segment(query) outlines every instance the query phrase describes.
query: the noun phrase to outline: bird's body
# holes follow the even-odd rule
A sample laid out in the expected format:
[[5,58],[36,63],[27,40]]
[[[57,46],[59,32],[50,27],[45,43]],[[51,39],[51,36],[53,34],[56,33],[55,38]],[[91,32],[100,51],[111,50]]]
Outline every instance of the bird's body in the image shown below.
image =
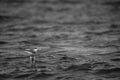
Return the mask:
[[35,56],[38,50],[37,48],[33,49],[26,49],[25,53],[26,52],[31,55],[29,55],[29,56],[31,68],[35,70],[36,70],[36,65],[35,67],[36,63],[35,60]]
[[37,70],[36,67],[36,55],[38,50],[50,49],[48,48],[50,47],[41,47],[37,48],[31,49],[26,49],[25,52],[29,54],[30,65],[31,65],[32,70],[36,71]]

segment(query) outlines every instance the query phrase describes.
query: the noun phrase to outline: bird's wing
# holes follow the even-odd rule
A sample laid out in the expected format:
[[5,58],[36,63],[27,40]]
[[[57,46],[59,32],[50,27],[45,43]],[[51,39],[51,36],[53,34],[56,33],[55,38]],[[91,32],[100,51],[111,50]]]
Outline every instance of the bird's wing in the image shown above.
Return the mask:
[[30,54],[32,54],[32,53],[28,51],[24,51]]

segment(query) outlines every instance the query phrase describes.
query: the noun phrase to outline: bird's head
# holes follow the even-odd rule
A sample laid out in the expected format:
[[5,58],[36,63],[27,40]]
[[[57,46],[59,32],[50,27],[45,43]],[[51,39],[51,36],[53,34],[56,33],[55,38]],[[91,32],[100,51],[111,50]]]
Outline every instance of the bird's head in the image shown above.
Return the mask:
[[36,52],[40,49],[37,48],[34,48],[33,51]]

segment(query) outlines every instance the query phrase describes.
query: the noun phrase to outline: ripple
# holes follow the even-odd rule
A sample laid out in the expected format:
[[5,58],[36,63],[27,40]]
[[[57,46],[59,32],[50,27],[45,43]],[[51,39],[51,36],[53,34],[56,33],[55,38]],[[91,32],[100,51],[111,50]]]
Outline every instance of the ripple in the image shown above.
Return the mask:
[[0,74],[0,79],[10,78],[12,76],[9,74]]
[[9,43],[6,41],[0,41],[0,45],[4,45]]
[[110,69],[101,69],[96,72],[98,74],[105,74],[116,73],[120,73],[120,68],[114,68]]
[[120,58],[112,58],[111,61],[120,62]]
[[18,16],[8,15],[4,15],[0,14],[0,23],[12,22],[12,21],[20,19],[24,19],[22,17]]
[[54,73],[44,72],[39,73],[35,74],[32,78],[46,78],[51,77],[55,75]]
[[85,63],[87,64],[77,65],[72,65],[65,69],[65,71],[72,71],[70,70],[74,71],[78,71],[87,70],[87,71],[91,70],[91,64],[89,64]]
[[18,74],[14,77],[15,79],[18,78],[23,78],[21,79],[26,78],[27,78],[33,75],[33,73],[31,73],[27,72],[29,73],[24,73]]

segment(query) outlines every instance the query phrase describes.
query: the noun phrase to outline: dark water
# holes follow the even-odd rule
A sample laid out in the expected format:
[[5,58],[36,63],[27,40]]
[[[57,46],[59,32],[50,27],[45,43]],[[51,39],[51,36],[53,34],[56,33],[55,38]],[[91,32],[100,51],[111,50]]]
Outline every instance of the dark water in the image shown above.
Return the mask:
[[[120,1],[118,0],[60,0],[4,0],[0,0],[0,80],[120,80],[120,22]],[[36,65],[37,71],[33,71],[30,66],[29,59],[29,54],[23,51],[28,48],[32,49],[36,47],[42,48],[46,48],[42,50],[39,50],[36,55]]]

